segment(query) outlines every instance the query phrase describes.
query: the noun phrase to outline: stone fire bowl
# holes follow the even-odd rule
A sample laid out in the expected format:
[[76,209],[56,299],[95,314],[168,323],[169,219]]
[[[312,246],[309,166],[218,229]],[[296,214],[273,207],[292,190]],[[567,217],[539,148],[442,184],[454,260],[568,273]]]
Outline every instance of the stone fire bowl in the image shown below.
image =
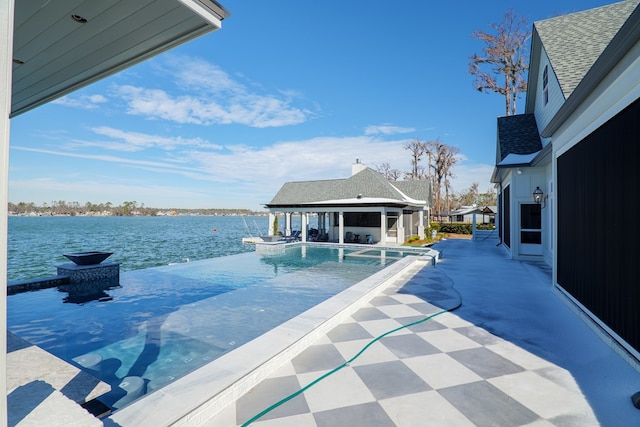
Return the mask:
[[91,252],[82,252],[78,253],[64,254],[64,256],[73,262],[78,265],[90,265],[99,264],[114,253],[110,252],[89,251]]

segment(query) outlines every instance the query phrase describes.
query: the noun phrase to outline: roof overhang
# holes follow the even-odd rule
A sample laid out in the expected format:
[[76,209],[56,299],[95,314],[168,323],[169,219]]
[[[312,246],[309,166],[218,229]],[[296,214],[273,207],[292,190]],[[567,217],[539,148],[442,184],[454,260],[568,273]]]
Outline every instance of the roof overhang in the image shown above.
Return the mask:
[[107,1],[85,0],[31,0],[15,2],[11,116],[15,116],[55,99],[197,37],[221,28],[221,21],[230,14],[214,0],[113,0]]
[[548,143],[543,149],[533,153],[521,155],[515,154],[509,154],[499,163],[495,166],[489,181],[496,184],[501,182],[503,178],[504,170],[521,167],[534,167],[548,163],[550,161],[552,152],[552,143]]
[[[535,109],[536,92],[538,87],[538,72],[529,72],[527,76],[528,77],[525,101],[525,113],[533,113]],[[529,70],[538,70],[540,58],[543,49],[538,32],[534,23],[531,36],[531,45],[529,63]]]

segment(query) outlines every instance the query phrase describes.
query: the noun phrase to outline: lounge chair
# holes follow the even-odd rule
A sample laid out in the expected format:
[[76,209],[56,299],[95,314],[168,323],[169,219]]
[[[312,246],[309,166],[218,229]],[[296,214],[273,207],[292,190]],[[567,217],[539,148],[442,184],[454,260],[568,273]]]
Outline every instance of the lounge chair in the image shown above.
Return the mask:
[[293,230],[291,234],[292,235],[284,236],[279,240],[283,240],[287,242],[291,242],[300,240],[301,232],[302,231],[295,230],[294,231]]
[[359,235],[355,235],[354,233],[350,232],[346,232],[345,237],[345,242],[348,243],[359,243],[360,239],[359,240]]

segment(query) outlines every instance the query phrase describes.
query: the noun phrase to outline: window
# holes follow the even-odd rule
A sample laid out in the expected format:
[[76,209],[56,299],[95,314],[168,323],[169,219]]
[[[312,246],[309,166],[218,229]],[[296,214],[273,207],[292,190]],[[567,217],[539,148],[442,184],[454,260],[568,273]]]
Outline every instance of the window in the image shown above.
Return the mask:
[[549,100],[548,89],[548,65],[545,65],[543,72],[543,89],[544,105],[547,105]]
[[[381,227],[381,216],[379,212],[344,212],[344,226],[357,227]],[[337,211],[334,215],[334,223],[338,224],[338,215]]]
[[521,211],[520,225],[521,229],[521,243],[526,244],[542,244],[542,235],[541,231],[542,225],[541,204],[521,204]]

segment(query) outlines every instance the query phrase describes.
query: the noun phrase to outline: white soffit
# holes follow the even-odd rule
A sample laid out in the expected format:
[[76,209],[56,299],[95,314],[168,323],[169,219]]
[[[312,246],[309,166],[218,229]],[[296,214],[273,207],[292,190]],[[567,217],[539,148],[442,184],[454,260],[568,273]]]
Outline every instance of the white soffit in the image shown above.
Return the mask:
[[506,156],[497,166],[523,165],[527,165],[531,163],[535,157],[539,154],[539,151],[529,154],[515,154],[511,153]]
[[220,28],[221,22],[229,13],[213,0],[17,0],[15,4],[11,116],[15,116],[117,72],[192,39]]

